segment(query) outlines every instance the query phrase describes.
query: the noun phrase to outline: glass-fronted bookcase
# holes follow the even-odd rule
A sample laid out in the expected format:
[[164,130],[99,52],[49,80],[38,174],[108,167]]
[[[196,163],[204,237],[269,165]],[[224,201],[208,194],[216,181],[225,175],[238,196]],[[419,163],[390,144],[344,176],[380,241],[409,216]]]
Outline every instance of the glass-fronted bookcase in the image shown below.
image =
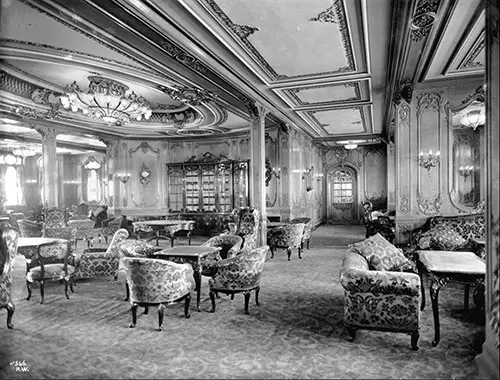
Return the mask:
[[[200,160],[192,160],[182,163],[175,163],[167,164],[167,177],[168,203],[169,213],[209,212],[222,213],[229,213],[235,208],[249,205],[249,160],[208,160],[206,155]],[[215,158],[209,154],[208,158]]]

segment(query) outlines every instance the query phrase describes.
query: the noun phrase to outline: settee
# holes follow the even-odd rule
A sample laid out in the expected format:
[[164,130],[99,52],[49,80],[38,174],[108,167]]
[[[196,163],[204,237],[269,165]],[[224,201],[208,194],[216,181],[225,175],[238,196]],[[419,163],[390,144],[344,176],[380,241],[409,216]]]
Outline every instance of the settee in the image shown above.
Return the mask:
[[436,216],[428,218],[424,225],[412,231],[412,243],[416,250],[445,250],[452,251],[457,250],[474,252],[480,257],[484,259],[485,255],[484,245],[479,242],[484,241],[486,236],[485,223],[485,217],[484,213],[478,213],[476,214],[467,214],[451,216]]

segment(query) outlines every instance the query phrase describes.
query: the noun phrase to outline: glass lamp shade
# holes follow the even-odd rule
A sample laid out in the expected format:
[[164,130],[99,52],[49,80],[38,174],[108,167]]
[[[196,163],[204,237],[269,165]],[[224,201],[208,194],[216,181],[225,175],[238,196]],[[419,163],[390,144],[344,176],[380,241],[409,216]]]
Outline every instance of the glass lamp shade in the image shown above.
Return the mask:
[[461,119],[461,124],[467,127],[471,127],[475,130],[478,126],[483,125],[485,122],[485,117],[484,113],[480,110],[473,110],[466,113]]

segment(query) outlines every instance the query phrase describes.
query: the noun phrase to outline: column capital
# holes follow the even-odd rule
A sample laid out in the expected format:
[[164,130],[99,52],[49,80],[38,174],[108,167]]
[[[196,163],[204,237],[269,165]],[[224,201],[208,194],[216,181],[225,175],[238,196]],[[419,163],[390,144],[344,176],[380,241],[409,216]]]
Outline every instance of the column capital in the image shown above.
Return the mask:
[[413,84],[410,79],[405,79],[399,83],[399,85],[394,94],[393,99],[393,100],[396,106],[400,104],[402,99],[403,99],[409,104],[410,104],[412,99],[413,93]]
[[58,134],[58,132],[55,128],[43,126],[35,126],[34,129],[41,135],[43,139],[55,139]]
[[248,98],[244,99],[245,107],[246,107],[252,120],[258,120],[265,117],[268,112],[263,105]]

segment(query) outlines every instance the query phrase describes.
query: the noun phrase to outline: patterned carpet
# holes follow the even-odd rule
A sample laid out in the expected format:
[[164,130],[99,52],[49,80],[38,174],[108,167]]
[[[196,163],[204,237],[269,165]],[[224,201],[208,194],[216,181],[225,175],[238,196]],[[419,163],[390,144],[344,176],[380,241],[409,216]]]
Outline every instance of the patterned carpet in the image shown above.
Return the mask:
[[[65,300],[63,285],[56,283],[46,286],[44,306],[39,304],[39,293],[36,288],[31,301],[25,301],[24,263],[22,258],[16,259],[14,296],[16,307],[13,321],[16,329],[7,331],[5,324],[6,312],[0,309],[0,378],[14,379],[27,378],[73,379],[92,378],[308,378],[384,378],[443,379],[478,378],[474,361],[482,342],[483,326],[475,321],[474,313],[463,315],[463,286],[451,284],[443,288],[440,294],[441,342],[435,349],[431,345],[434,332],[431,305],[424,310],[419,352],[410,351],[410,336],[403,334],[360,330],[354,342],[350,343],[342,323],[343,307],[343,291],[339,283],[339,271],[346,244],[364,239],[363,226],[321,226],[313,232],[310,251],[305,252],[301,261],[293,251],[291,262],[286,261],[286,251],[278,250],[275,258],[266,262],[261,284],[260,307],[254,306],[252,294],[249,316],[243,313],[243,295],[236,295],[234,301],[224,294],[217,301],[217,312],[209,314],[208,279],[203,277],[201,312],[196,312],[192,303],[191,319],[184,319],[182,305],[170,305],[165,312],[164,331],[158,332],[156,308],[151,308],[148,315],[140,314],[135,329],[127,328],[131,318],[128,303],[123,301],[125,294],[123,276],[117,280],[90,280],[77,283],[70,300]],[[207,240],[201,236],[193,244]]]

